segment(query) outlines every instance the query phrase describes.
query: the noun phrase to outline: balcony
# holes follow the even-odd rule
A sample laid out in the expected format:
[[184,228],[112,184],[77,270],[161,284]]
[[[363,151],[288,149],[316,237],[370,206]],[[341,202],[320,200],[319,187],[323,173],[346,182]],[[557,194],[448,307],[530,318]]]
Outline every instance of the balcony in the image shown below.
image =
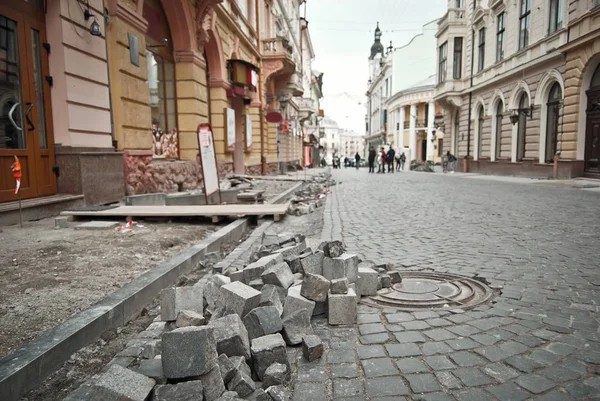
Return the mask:
[[456,25],[462,25],[466,26],[466,14],[464,8],[449,8],[447,12],[438,22],[438,32],[436,36],[440,36],[440,34],[444,32],[449,26]]
[[296,100],[298,105],[300,113],[301,112],[308,113],[314,113],[318,111],[316,107],[316,103],[314,99],[310,98],[300,98]]
[[293,54],[293,48],[287,39],[279,37],[276,38],[266,39],[262,41],[263,45],[263,61],[267,64],[272,62],[278,65],[281,61],[283,64],[283,69],[277,73],[282,74],[290,74],[294,72],[296,68],[296,63]]

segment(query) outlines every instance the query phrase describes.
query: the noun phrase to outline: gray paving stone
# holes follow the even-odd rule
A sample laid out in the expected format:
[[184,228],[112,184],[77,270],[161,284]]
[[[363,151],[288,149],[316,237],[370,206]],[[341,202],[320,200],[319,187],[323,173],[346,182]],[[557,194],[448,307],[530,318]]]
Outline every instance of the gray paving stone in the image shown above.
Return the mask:
[[398,375],[398,369],[390,358],[376,358],[374,359],[360,360],[364,371],[365,377],[370,378],[374,377],[389,376]]
[[536,398],[536,401],[574,401],[575,399],[566,393],[561,391],[555,390],[553,390],[543,395]]
[[382,377],[380,378],[372,378],[366,380],[366,392],[368,397],[372,400],[377,397],[386,397],[402,395],[409,395],[409,390],[402,380],[400,380],[396,377]]
[[486,374],[496,379],[497,381],[504,382],[514,378],[520,375],[521,373],[502,363],[491,364],[485,365],[482,369]]
[[524,375],[519,377],[515,380],[517,384],[535,394],[539,394],[544,392],[554,387],[555,387],[555,383],[541,376],[532,374],[528,375]]
[[458,352],[455,352],[448,355],[458,366],[465,367],[475,366],[484,364],[485,360],[473,353],[468,351],[462,351]]
[[444,341],[449,345],[449,346],[458,351],[472,349],[479,347],[479,343],[476,342],[468,338],[458,338],[460,339],[454,339]]
[[327,353],[327,363],[354,363],[356,358],[354,352],[348,352],[348,350],[329,350]]
[[400,325],[403,326],[405,330],[423,330],[431,328],[431,327],[426,321],[418,320],[413,320],[415,321],[404,322]]
[[417,345],[413,343],[405,343],[403,344],[386,344],[385,347],[389,355],[393,358],[403,357],[416,356],[421,355],[421,351]]
[[322,383],[298,383],[294,389],[293,397],[293,401],[306,401],[323,400],[327,399],[327,393],[326,384]]
[[344,379],[333,379],[333,394],[335,398],[348,397],[358,396],[363,394],[363,387],[361,382],[357,379],[346,380]]
[[440,371],[435,373],[435,375],[440,384],[445,388],[451,390],[455,389],[459,389],[463,387],[462,381],[455,376],[449,371]]
[[449,358],[443,355],[437,355],[435,356],[429,356],[424,358],[425,362],[435,371],[451,369],[457,368],[456,367]]
[[473,367],[466,368],[461,368],[453,370],[452,373],[456,376],[461,379],[465,386],[470,387],[475,387],[495,383],[495,380],[483,373],[480,369]]
[[500,347],[496,345],[491,346],[483,347],[472,350],[492,362],[497,362],[502,360],[508,357]]
[[405,377],[408,381],[411,388],[414,393],[424,393],[437,391],[441,390],[441,387],[435,376],[432,374],[413,374],[409,375],[405,375]]
[[531,394],[513,383],[505,383],[500,385],[486,387],[486,390],[490,392],[500,400],[522,401],[530,398]]
[[377,334],[373,334],[362,336],[360,338],[361,343],[365,345],[376,344],[381,344],[385,343],[390,340],[389,339],[389,335],[386,333],[381,333]]
[[416,358],[402,358],[404,359],[399,359],[395,361],[397,366],[403,374],[415,373],[426,372],[429,370],[425,364]]
[[453,401],[454,399],[449,395],[442,392],[436,392],[434,393],[430,393],[417,395],[413,398],[414,400],[425,401]]
[[542,365],[551,365],[559,361],[562,357],[562,356],[550,352],[543,349],[536,349],[530,354],[529,358],[535,361]]
[[525,373],[531,373],[536,369],[542,366],[541,364],[534,360],[528,357],[519,355],[505,359],[505,363]]
[[458,315],[451,315],[446,317],[446,319],[453,322],[457,324],[464,323],[468,321],[474,319],[470,316],[462,314]]
[[359,313],[358,316],[357,320],[359,324],[368,323],[381,323],[382,320],[378,314],[372,313],[367,314],[363,313]]
[[505,354],[508,357],[520,354],[523,354],[531,350],[528,346],[527,346],[518,342],[512,341],[507,341],[498,345]]
[[386,331],[386,329],[382,323],[370,323],[368,324],[363,324],[359,325],[359,331],[361,335],[365,335],[377,333],[381,333]]
[[571,395],[579,399],[583,399],[594,396],[598,396],[598,389],[580,382],[573,382],[564,385],[565,390]]
[[562,366],[552,366],[545,368],[538,371],[536,373],[545,377],[555,382],[564,382],[578,379],[582,376],[575,371]]
[[566,344],[558,342],[553,342],[551,343],[546,345],[545,349],[549,351],[558,355],[562,355],[565,356],[574,353],[577,349],[577,347],[569,344]]
[[439,318],[439,314],[435,312],[431,311],[419,311],[417,312],[413,312],[413,316],[417,319],[421,320],[428,319]]
[[430,326],[435,327],[441,327],[450,326],[454,324],[454,323],[447,320],[443,318],[436,318],[427,320],[426,321]]
[[470,389],[462,390],[453,392],[453,394],[458,401],[476,401],[489,400],[490,394],[479,388],[472,388]]
[[444,354],[448,353],[453,352],[453,349],[448,346],[445,342],[427,342],[421,345],[423,354],[424,355]]
[[388,314],[384,315],[389,323],[401,323],[405,322],[414,321],[415,317],[409,313],[403,312],[397,312],[399,313]]
[[457,325],[459,326],[454,326],[448,327],[445,329],[460,336],[465,337],[471,336],[480,332],[480,330],[472,326],[466,325]]
[[426,342],[426,339],[419,332],[413,331],[407,331],[405,332],[396,332],[395,331],[394,336],[398,342],[403,343],[405,343]]
[[325,372],[326,370],[324,365],[318,364],[316,365],[310,364],[306,365],[303,365],[298,368],[297,377],[298,382],[325,382],[327,379]]
[[497,344],[501,339],[492,335],[488,334],[477,334],[472,336],[471,337],[471,338],[480,343],[487,346]]
[[435,341],[441,341],[455,338],[458,336],[457,335],[445,329],[437,329],[427,330],[423,332],[426,336],[434,340]]
[[359,359],[367,359],[383,357],[387,356],[384,347],[381,345],[367,345],[365,346],[358,346],[357,349]]
[[332,378],[355,378],[359,376],[358,370],[358,366],[355,362],[351,364],[335,364],[330,366],[331,374]]

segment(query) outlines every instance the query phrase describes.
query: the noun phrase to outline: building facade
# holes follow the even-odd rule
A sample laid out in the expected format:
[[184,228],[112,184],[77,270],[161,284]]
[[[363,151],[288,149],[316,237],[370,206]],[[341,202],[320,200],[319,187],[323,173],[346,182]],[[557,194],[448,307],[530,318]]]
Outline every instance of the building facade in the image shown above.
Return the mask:
[[365,150],[365,144],[364,135],[351,131],[343,130],[340,133],[340,148],[341,158],[348,157],[351,161],[355,161],[355,156],[357,153],[360,155],[361,159],[364,158]]
[[303,157],[302,119],[309,113],[318,113],[318,105],[311,102],[300,107],[304,94],[303,74],[311,76],[310,62],[314,56],[307,39],[308,23],[300,17],[302,0],[92,0],[84,2],[75,0],[14,0],[0,5],[0,65],[0,202],[17,200],[10,166],[17,155],[23,167],[21,198],[33,198],[56,194],[83,194],[88,205],[118,201],[126,194],[179,191],[202,188],[202,171],[199,161],[197,128],[201,123],[210,123],[213,132],[219,175],[231,172],[255,174],[276,172],[282,163],[301,164]]
[[438,77],[434,99],[444,107],[443,129],[450,138],[450,149],[463,162],[461,167],[468,171],[484,173],[507,174],[541,177],[572,177],[597,171],[598,152],[594,146],[597,141],[590,106],[593,102],[593,75],[598,63],[598,35],[593,16],[598,12],[597,1],[535,0],[502,1],[453,0],[448,2],[448,11],[438,23]]
[[372,146],[377,148],[388,143],[387,132],[387,111],[385,107],[385,101],[391,95],[393,82],[392,81],[393,69],[392,56],[390,53],[392,49],[392,44],[386,50],[381,42],[381,38],[382,34],[378,23],[375,32],[375,39],[370,51],[369,62],[369,77],[368,86],[366,94],[366,129],[365,136],[366,148],[368,149]]
[[341,130],[336,121],[326,115],[319,123],[320,139],[320,145],[321,151],[320,158],[325,161],[329,165],[331,165],[334,157],[337,156],[343,158],[341,151],[341,138],[340,134]]

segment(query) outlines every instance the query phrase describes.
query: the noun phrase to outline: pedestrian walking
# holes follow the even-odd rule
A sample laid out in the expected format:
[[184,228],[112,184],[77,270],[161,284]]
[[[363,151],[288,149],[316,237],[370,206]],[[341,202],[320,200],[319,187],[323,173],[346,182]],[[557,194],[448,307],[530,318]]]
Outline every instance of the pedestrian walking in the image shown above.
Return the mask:
[[387,157],[388,171],[389,173],[393,173],[394,171],[394,165],[395,153],[394,149],[390,146],[390,148],[387,153]]
[[401,168],[403,172],[404,170],[404,168],[406,160],[406,156],[404,152],[403,152],[400,157],[401,164]]
[[361,158],[358,152],[357,152],[355,156],[356,168],[358,170],[360,166],[360,162]]
[[377,156],[375,149],[372,147],[370,147],[368,159],[369,169],[369,173],[375,173],[374,167],[376,158]]
[[454,168],[457,158],[448,151],[446,155],[448,159],[449,169],[450,173],[453,174],[454,172]]
[[377,154],[377,169],[378,169],[377,173],[380,174],[382,173],[383,161],[383,154],[382,150],[379,150]]
[[349,158],[346,156],[344,159],[344,165],[346,169],[350,163]]
[[396,167],[396,172],[400,172],[401,162],[400,154],[397,153],[395,157]]

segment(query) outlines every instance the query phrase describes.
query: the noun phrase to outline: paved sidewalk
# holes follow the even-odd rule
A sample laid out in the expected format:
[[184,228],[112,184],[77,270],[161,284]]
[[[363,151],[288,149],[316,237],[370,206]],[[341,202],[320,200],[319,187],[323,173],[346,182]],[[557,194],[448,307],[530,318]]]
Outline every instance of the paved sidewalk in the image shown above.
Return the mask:
[[509,400],[600,400],[600,339],[598,313],[600,301],[600,196],[596,192],[490,179],[471,179],[467,176],[418,173],[376,175],[341,169],[333,173],[338,182],[325,207],[322,239],[343,239],[350,251],[377,262],[391,262],[404,269],[429,270],[483,277],[503,292],[492,303],[461,314],[442,311],[403,312],[360,305],[358,327],[329,327],[324,320],[315,320],[316,330],[326,342],[328,351],[322,360],[307,364],[299,354],[291,353],[297,368],[294,400]]

